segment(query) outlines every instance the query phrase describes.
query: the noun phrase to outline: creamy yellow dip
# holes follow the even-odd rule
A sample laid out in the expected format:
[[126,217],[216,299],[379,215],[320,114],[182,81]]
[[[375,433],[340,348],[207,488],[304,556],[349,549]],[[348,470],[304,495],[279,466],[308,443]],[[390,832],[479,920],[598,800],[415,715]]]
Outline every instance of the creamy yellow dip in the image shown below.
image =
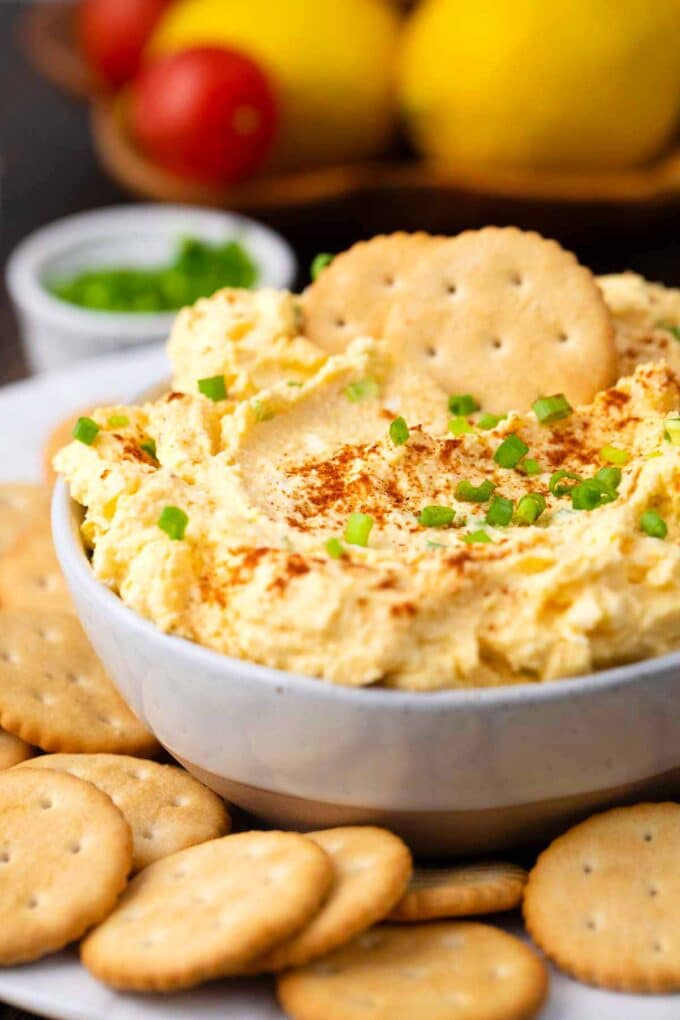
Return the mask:
[[[54,461],[85,510],[83,527],[95,574],[133,608],[163,628],[230,655],[346,685],[380,684],[417,690],[549,680],[661,654],[680,645],[680,448],[666,439],[666,419],[680,415],[680,344],[669,330],[671,310],[645,309],[649,286],[635,277],[604,278],[602,288],[615,314],[618,347],[628,375],[585,407],[550,425],[540,424],[533,412],[512,413],[491,429],[478,427],[479,413],[464,415],[451,434],[447,394],[410,364],[394,364],[382,343],[359,337],[343,353],[330,358],[298,333],[296,299],[287,293],[224,291],[180,313],[168,346],[173,370],[172,391],[143,406],[106,408],[92,415],[101,428],[92,445],[73,441]],[[589,480],[608,463],[601,450],[612,446],[626,457],[613,499],[592,510],[573,509],[571,495],[551,491],[550,481],[559,469]],[[543,497],[546,507],[533,525],[491,526],[485,519],[491,505],[460,499],[460,481],[494,483],[494,495],[517,502],[530,491]],[[496,463],[497,448],[510,435],[518,436],[540,468],[534,476]],[[367,514],[373,521],[366,547],[348,543],[344,531],[353,513]],[[187,515],[183,538],[173,540],[157,523],[168,505]],[[223,376],[228,399],[215,401],[198,392],[198,379]],[[443,528],[422,524],[424,506],[448,507],[453,521]],[[666,537],[652,537],[640,529],[640,518],[650,509],[666,523]],[[408,441],[396,446],[389,425],[399,416],[408,424]],[[484,412],[494,412],[492,396],[478,394]]]

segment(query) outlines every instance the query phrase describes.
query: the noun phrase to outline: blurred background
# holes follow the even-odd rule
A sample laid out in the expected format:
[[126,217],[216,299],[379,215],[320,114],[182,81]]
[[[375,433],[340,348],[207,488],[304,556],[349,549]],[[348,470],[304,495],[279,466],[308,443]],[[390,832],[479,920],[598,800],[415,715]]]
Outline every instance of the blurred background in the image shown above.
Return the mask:
[[[444,0],[247,0],[93,0],[41,3],[0,0],[0,121],[1,207],[0,262],[4,270],[10,252],[35,229],[84,210],[139,201],[183,203],[244,213],[281,232],[298,258],[295,286],[305,286],[314,253],[337,251],[372,233],[401,229],[451,233],[488,223],[513,223],[557,238],[598,272],[635,269],[651,278],[680,286],[680,59],[680,3],[676,0]],[[241,252],[193,245],[181,255],[157,256],[155,274],[118,276],[108,270],[135,269],[135,257],[98,248],[91,265],[70,261],[71,277],[37,280],[54,304],[44,306],[57,319],[63,304],[105,318],[109,312],[153,315],[219,284],[251,279]],[[12,301],[4,284],[0,290],[0,382],[9,382],[46,363],[26,358]]]

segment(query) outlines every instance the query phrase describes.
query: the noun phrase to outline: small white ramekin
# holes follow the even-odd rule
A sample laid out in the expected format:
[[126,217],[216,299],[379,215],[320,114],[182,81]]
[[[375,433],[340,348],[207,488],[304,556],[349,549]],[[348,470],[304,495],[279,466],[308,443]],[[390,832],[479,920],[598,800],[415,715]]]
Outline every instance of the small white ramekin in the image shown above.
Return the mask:
[[85,357],[162,340],[167,336],[176,313],[113,313],[83,309],[56,298],[45,288],[45,281],[104,266],[145,266],[163,264],[171,260],[180,237],[191,236],[215,243],[231,239],[241,240],[260,268],[259,285],[280,288],[291,287],[298,267],[292,250],[282,236],[254,220],[235,214],[200,207],[134,204],[86,212],[64,218],[34,232],[17,246],[7,263],[7,286],[14,304],[29,361],[34,371],[50,370]]

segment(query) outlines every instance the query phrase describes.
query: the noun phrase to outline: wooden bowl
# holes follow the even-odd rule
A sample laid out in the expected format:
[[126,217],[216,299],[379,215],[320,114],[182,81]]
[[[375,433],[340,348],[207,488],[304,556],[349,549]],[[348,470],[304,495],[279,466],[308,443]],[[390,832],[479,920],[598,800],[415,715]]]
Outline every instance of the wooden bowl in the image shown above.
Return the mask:
[[225,207],[277,220],[279,225],[324,217],[330,224],[351,224],[356,235],[395,228],[454,231],[483,222],[516,223],[563,237],[575,237],[600,231],[644,229],[680,211],[680,146],[665,154],[651,165],[622,171],[578,172],[446,168],[408,154],[361,163],[268,173],[237,186],[218,188],[188,181],[164,170],[140,153],[127,132],[122,104],[103,93],[78,52],[74,32],[72,4],[58,2],[28,9],[23,21],[23,36],[27,51],[34,64],[61,88],[92,99],[92,124],[95,146],[104,169],[126,192],[148,199]]
[[55,0],[55,2],[34,4],[29,7],[19,22],[19,35],[25,54],[36,69],[56,86],[69,94],[86,99],[102,90],[102,86],[85,61],[77,44],[75,22],[76,5],[72,3]]
[[[299,209],[371,195],[373,201],[400,210],[405,218],[415,211],[418,224],[440,230],[453,212],[460,214],[461,200],[473,204],[494,198],[506,207],[528,202],[563,207],[579,218],[578,209],[587,210],[591,227],[618,209],[625,219],[641,208],[647,217],[680,206],[680,147],[653,165],[632,170],[589,173],[540,172],[450,169],[421,159],[383,160],[267,174],[238,185],[220,188],[188,181],[167,171],[148,159],[135,145],[126,128],[123,103],[99,99],[92,105],[92,127],[96,150],[107,173],[126,190],[138,196],[163,201],[198,203],[257,213],[275,212],[282,209]],[[422,194],[429,194],[430,201],[422,205]]]

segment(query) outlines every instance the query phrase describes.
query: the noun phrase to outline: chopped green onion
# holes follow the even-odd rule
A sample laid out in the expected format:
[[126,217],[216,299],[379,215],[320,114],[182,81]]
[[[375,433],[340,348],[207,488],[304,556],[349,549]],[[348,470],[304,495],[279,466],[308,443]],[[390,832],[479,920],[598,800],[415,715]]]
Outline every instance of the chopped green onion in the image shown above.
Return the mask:
[[665,435],[671,444],[676,446],[680,446],[680,417],[676,418],[667,418],[664,423],[665,429]]
[[96,438],[100,430],[100,426],[92,419],[88,417],[80,417],[77,421],[72,434],[75,439],[86,445],[91,446]]
[[487,412],[480,415],[477,421],[477,426],[481,429],[488,430],[495,428],[506,416],[504,415],[497,415]]
[[560,497],[569,495],[575,486],[563,484],[559,484],[563,478],[572,480],[576,483],[580,483],[582,480],[581,476],[575,473],[560,469],[552,474],[549,483],[549,490],[554,495]]
[[344,390],[344,394],[351,402],[356,403],[368,398],[372,398],[377,396],[379,392],[378,384],[372,378],[366,378],[349,384]]
[[404,418],[400,416],[391,422],[389,429],[389,434],[392,441],[396,446],[404,445],[408,440],[410,434],[408,426]]
[[495,495],[492,499],[486,517],[486,523],[492,526],[497,526],[502,527],[507,526],[511,523],[513,514],[513,501],[501,496]]
[[418,518],[418,523],[424,527],[447,527],[453,523],[455,516],[455,510],[445,506],[431,505],[423,508]]
[[517,470],[528,476],[534,476],[542,473],[543,470],[538,462],[532,458],[525,457],[517,466]]
[[61,299],[81,307],[112,312],[135,313],[174,311],[193,304],[201,297],[208,297],[222,287],[248,288],[253,286],[260,274],[250,255],[238,242],[230,241],[213,244],[190,237],[179,241],[173,260],[144,268],[105,266],[77,273],[77,275],[45,282],[47,289]]
[[449,420],[448,431],[455,436],[458,437],[464,434],[469,434],[474,433],[474,429],[469,424],[464,417],[456,417]]
[[289,380],[288,382],[287,380],[287,386],[292,387],[300,387],[304,384],[302,382],[293,380]]
[[334,256],[330,253],[318,253],[314,258],[311,264],[310,271],[311,280],[315,281],[323,270],[333,262]]
[[596,479],[588,479],[576,485],[571,491],[572,507],[576,510],[585,510],[589,511],[613,501],[618,494]]
[[487,501],[491,496],[495,488],[495,484],[488,480],[483,481],[479,486],[475,486],[467,480],[462,480],[456,485],[455,498],[462,501],[482,503]]
[[475,398],[470,394],[461,394],[459,395],[452,395],[449,397],[448,404],[449,411],[456,416],[468,415],[478,411],[480,406]]
[[518,523],[528,525],[534,524],[536,521],[546,509],[546,500],[542,494],[533,492],[527,494],[520,499],[516,511],[515,516]]
[[541,397],[532,404],[532,408],[538,420],[541,424],[551,424],[568,417],[573,413],[573,409],[564,394],[557,394],[552,396]]
[[662,517],[654,510],[648,510],[641,515],[639,522],[640,530],[649,536],[661,539],[666,539],[668,532],[668,528],[666,523]]
[[200,393],[215,402],[225,400],[227,396],[225,380],[223,375],[216,376],[199,379],[197,383],[198,389]]
[[157,454],[156,443],[152,438],[140,444],[140,449],[147,453],[151,457],[157,461]]
[[428,539],[426,542],[426,547],[432,549],[444,549],[450,547],[446,543],[436,542]]
[[188,518],[185,512],[176,506],[167,506],[162,510],[157,523],[158,527],[162,530],[173,540],[183,540],[188,522]]
[[463,536],[463,541],[469,544],[482,543],[490,543],[493,541],[486,531],[481,529],[467,534]]
[[620,468],[613,466],[607,466],[599,470],[594,478],[601,482],[605,487],[616,493],[623,477]]
[[680,342],[680,325],[675,325],[668,323],[664,321],[659,321],[655,324],[656,328],[665,330],[671,334],[674,338],[676,340]]
[[108,419],[108,426],[112,428],[121,428],[129,425],[130,421],[128,416],[120,414],[111,414]]
[[500,466],[506,468],[514,468],[529,451],[529,447],[516,434],[512,433],[506,437],[496,450],[494,456],[494,460]]
[[329,556],[335,559],[341,559],[345,554],[344,548],[341,541],[337,537],[332,537],[327,540],[325,544],[325,549]]
[[271,409],[265,408],[260,400],[258,399],[253,401],[253,406],[256,422],[262,422],[270,420],[275,416],[275,412]]
[[348,519],[345,527],[344,536],[346,542],[350,544],[366,547],[368,544],[369,535],[374,523],[373,517],[363,513],[352,513]]
[[619,466],[623,466],[627,464],[630,459],[630,454],[626,451],[611,445],[606,445],[598,452],[601,459],[609,463]]

